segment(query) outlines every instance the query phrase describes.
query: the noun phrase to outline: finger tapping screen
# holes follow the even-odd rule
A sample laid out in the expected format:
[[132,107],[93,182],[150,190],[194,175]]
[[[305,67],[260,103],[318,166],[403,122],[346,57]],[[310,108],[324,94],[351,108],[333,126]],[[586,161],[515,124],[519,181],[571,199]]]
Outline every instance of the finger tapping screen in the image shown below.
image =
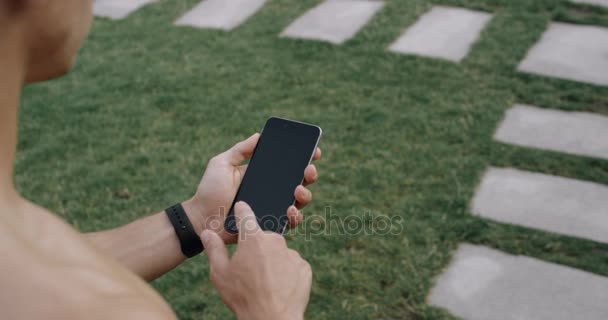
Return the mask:
[[[315,151],[321,132],[320,127],[278,118],[270,118],[266,123],[251,159],[234,202],[244,201],[250,205],[254,212],[262,229],[278,232],[282,232],[287,221],[286,213],[289,207],[295,201],[294,193],[297,186],[302,183],[305,168],[308,166]],[[235,232],[236,228],[234,221],[233,208],[231,208],[226,223],[226,229]]]

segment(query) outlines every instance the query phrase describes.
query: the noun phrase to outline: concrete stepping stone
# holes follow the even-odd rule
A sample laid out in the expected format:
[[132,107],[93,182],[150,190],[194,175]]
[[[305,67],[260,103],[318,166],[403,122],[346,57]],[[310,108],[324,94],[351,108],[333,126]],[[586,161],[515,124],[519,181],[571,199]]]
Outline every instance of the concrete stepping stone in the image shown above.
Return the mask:
[[204,0],[176,21],[174,25],[183,26],[190,26],[200,28],[223,29],[221,30],[229,31],[239,26],[265,5],[266,0]]
[[564,79],[599,85],[608,85],[608,28],[595,26],[590,26],[561,23],[551,23],[539,42],[532,47],[524,60],[520,63],[518,70],[525,72]]
[[589,4],[603,6],[608,7],[608,0],[569,0],[572,2],[576,3]]
[[498,128],[494,136],[495,140],[506,143],[574,154],[608,159],[608,117],[591,113],[562,111],[545,109],[526,105],[516,105],[506,112],[506,116]]
[[93,12],[95,16],[108,18],[117,20],[126,18],[128,15],[142,7],[153,2],[156,2],[156,0],[95,0],[93,3]]
[[393,43],[389,46],[389,50],[396,53],[420,55],[448,60],[458,62],[465,58],[469,52],[472,46],[478,39],[482,30],[492,18],[492,14],[460,8],[441,6],[435,6],[428,12],[419,18],[417,22],[409,28]]
[[298,18],[281,33],[281,37],[316,40],[337,44],[341,44],[354,36],[384,5],[384,1],[350,0],[329,0],[322,3],[306,12],[306,13]]
[[438,279],[429,297],[430,304],[444,308],[455,315],[467,320],[520,320],[524,319],[545,320],[570,320],[574,319],[597,320],[605,320],[608,313],[608,278],[568,267],[546,262],[526,256],[513,256],[487,247],[461,244],[448,268]]
[[472,202],[472,213],[499,222],[512,224],[608,243],[608,186],[590,182],[508,168],[489,168],[486,172]]

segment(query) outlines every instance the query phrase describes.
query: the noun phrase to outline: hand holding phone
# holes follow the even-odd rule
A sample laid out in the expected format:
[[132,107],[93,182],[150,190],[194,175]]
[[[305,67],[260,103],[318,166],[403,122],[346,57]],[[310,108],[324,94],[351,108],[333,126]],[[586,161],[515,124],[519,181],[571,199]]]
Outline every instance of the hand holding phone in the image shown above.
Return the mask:
[[287,209],[295,203],[294,189],[303,181],[305,168],[309,165],[315,153],[322,131],[318,126],[303,123],[280,118],[273,117],[267,120],[242,181],[225,222],[224,228],[229,232],[237,233],[234,212],[234,204],[241,200],[248,203],[256,214],[259,224],[263,230],[272,231],[283,234],[288,223]]
[[[248,167],[244,162],[251,157],[260,138],[260,134],[256,133],[248,138],[237,143],[225,151],[211,158],[207,164],[204,174],[193,197],[183,202],[182,204],[196,231],[200,233],[205,229],[209,229],[219,234],[226,244],[237,242],[237,235],[226,231],[224,227],[227,214],[232,205]],[[304,171],[304,181],[290,192],[295,196],[296,202],[294,206],[290,206],[287,214],[290,227],[296,226],[304,220],[300,209],[304,208],[312,199],[312,193],[307,187],[317,181],[318,173],[314,164],[309,164]],[[321,158],[321,151],[318,147],[314,152],[313,161]]]
[[225,303],[236,315],[238,319],[261,319],[265,320],[282,319],[302,319],[308,302],[312,283],[312,271],[308,263],[295,251],[288,248],[285,239],[278,234],[262,231],[252,210],[247,204],[240,202],[235,205],[235,219],[239,234],[239,240],[236,252],[230,257],[223,241],[215,232],[207,230],[202,233],[201,239],[205,247],[211,269],[210,278]]

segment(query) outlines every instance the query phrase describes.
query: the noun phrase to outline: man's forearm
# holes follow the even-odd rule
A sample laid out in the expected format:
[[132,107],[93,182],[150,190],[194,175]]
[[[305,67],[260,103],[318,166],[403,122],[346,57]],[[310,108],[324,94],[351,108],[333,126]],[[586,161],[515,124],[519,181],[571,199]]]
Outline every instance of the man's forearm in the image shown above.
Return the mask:
[[[96,246],[114,258],[126,267],[147,281],[152,281],[182,263],[186,258],[181,251],[179,242],[172,225],[164,212],[159,212],[120,227],[110,230],[86,234],[87,238]],[[189,200],[182,203],[197,233],[201,232],[201,225],[193,213],[197,211]]]

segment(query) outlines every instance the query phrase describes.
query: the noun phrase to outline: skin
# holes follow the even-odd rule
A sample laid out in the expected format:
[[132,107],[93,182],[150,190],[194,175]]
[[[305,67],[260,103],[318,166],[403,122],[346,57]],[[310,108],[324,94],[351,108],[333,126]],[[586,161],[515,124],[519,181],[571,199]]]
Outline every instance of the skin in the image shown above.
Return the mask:
[[[276,233],[261,231],[254,214],[250,207],[242,201],[235,205],[235,214],[239,236],[238,246],[233,256],[229,257],[226,247],[220,236],[211,231],[203,231],[201,238],[207,249],[211,270],[211,280],[218,290],[222,299],[239,319],[302,319],[307,304],[312,283],[312,271],[308,263],[302,259],[296,251],[288,249],[285,239]],[[256,294],[241,294],[244,292],[250,292]],[[242,267],[248,265],[247,269]]]
[[[146,282],[158,277],[185,261],[172,226],[163,211],[115,229],[88,234],[80,233],[51,212],[21,197],[14,187],[13,172],[17,140],[17,113],[22,88],[26,83],[53,79],[66,73],[70,68],[81,42],[87,34],[91,18],[91,0],[0,0],[0,123],[0,272],[0,317],[8,319],[120,319],[125,318],[174,319],[175,315],[169,306]],[[275,234],[266,234],[247,221],[253,214],[245,204],[239,204],[237,214],[240,236],[229,234],[223,230],[226,209],[230,206],[246,169],[242,163],[251,156],[260,135],[255,134],[249,138],[236,144],[225,152],[212,158],[194,195],[182,203],[197,232],[201,234],[209,255],[212,281],[229,308],[241,319],[302,318],[308,299],[311,275],[310,267],[297,253],[288,249],[283,238]],[[290,225],[295,226],[303,220],[299,209],[312,200],[312,193],[305,186],[298,186],[294,192],[297,204],[288,210]],[[319,175],[312,164],[305,171],[305,185],[314,182]],[[229,258],[224,245],[240,241],[234,257]],[[318,149],[313,159],[318,159],[322,153]]]

